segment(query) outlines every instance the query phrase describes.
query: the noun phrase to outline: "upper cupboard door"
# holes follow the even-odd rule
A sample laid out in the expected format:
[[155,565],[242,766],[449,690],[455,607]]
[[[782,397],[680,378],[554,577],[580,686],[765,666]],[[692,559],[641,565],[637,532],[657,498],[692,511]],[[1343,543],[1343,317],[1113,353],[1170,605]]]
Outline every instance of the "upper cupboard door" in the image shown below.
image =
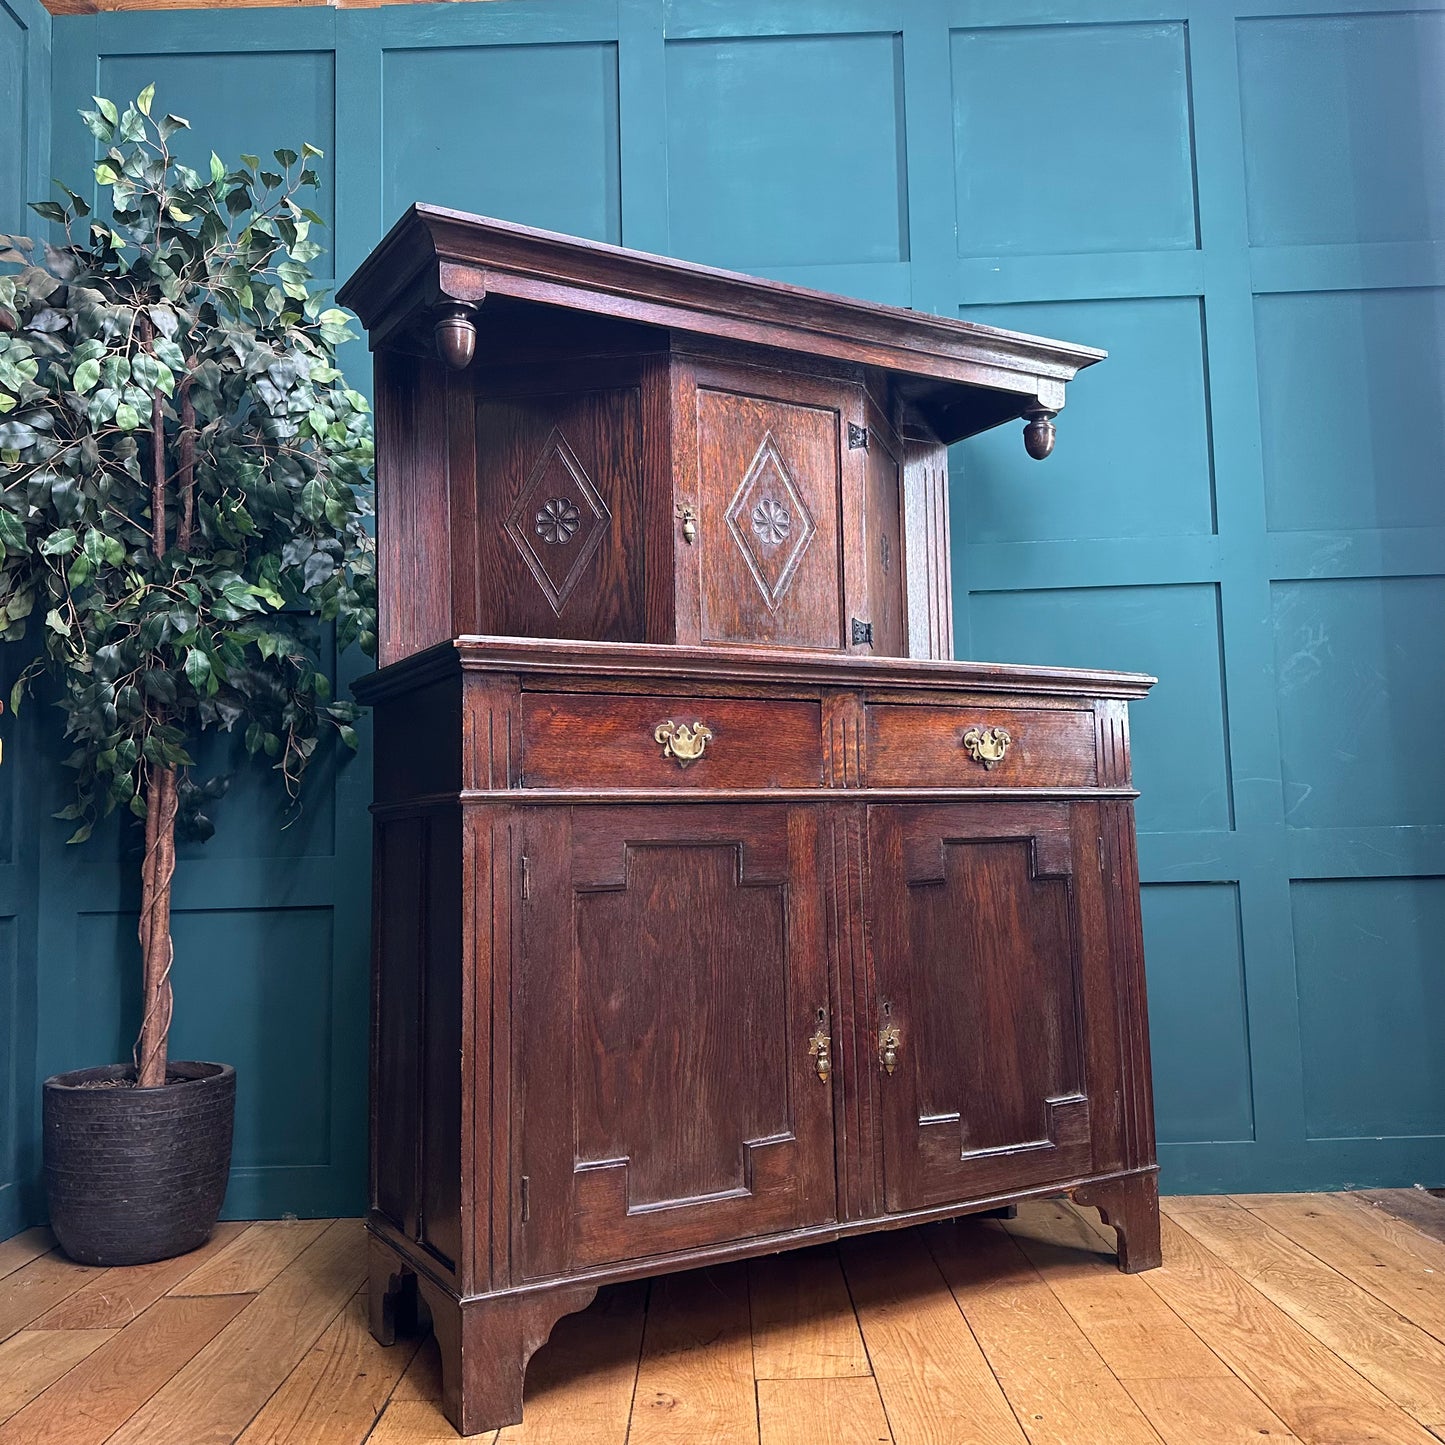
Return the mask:
[[[699,806],[540,809],[527,817],[519,1011],[521,1103],[520,1168],[527,1189],[519,1239],[523,1276],[529,1278],[823,1223],[834,1218],[831,1056],[833,1052],[815,811],[777,806]],[[829,1039],[822,1068],[816,1040]]]
[[[1087,815],[1062,804],[886,805],[869,809],[874,959],[879,1015],[875,1023],[882,1114],[886,1200],[891,1212],[921,1208],[1079,1177],[1092,1168],[1091,1104],[1084,1050],[1086,1003],[1107,996],[1107,951],[1102,942],[1102,906],[1095,835],[1077,839]],[[1102,1008],[1096,1024],[1106,1050],[1113,1033]]]
[[757,643],[837,650],[842,646],[839,528],[840,504],[840,414],[833,388],[818,388],[817,404],[772,398],[700,383],[697,392],[697,446],[702,640],[710,642]]

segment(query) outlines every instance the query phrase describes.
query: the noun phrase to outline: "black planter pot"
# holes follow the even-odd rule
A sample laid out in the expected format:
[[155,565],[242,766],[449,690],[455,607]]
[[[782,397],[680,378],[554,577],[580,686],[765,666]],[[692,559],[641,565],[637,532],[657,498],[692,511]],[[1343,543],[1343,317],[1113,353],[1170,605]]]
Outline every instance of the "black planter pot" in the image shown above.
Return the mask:
[[227,1064],[186,1062],[169,1064],[168,1075],[180,1081],[143,1089],[113,1083],[136,1076],[130,1065],[72,1071],[45,1080],[43,1111],[44,1163],[51,1227],[65,1253],[80,1263],[107,1266],[147,1263],[188,1252],[206,1242],[214,1228],[229,1176],[234,1114],[235,1070]]

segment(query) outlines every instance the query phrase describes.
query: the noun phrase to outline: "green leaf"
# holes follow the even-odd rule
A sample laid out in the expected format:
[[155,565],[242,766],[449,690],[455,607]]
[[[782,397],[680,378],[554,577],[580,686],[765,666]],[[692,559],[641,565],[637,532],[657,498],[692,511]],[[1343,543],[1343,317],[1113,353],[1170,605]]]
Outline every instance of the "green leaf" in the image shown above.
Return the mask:
[[115,420],[118,426],[125,430],[134,430],[140,426],[140,417],[135,407],[126,401],[116,407]]
[[52,608],[46,615],[46,625],[60,636],[69,636],[71,631],[70,623],[61,615],[59,609]]
[[66,527],[53,532],[40,543],[39,550],[44,556],[68,556],[76,546],[77,536],[74,528]]
[[97,96],[92,96],[103,117],[113,126],[117,125],[119,121],[119,112],[114,103],[107,99]]
[[182,117],[166,114],[159,123],[158,127],[161,137],[167,140],[180,130],[189,128],[189,121]]
[[142,90],[136,101],[136,107],[143,115],[150,117],[151,109],[155,91],[155,86],[152,82]]
[[198,690],[202,689],[211,675],[212,668],[209,658],[199,649],[193,647],[188,650],[184,666],[185,674],[192,687]]
[[102,161],[96,164],[94,171],[96,181],[103,185],[113,185],[120,177],[120,173],[107,161]]
[[9,698],[9,706],[12,714],[19,713],[25,694],[26,680],[23,675],[13,684]]
[[87,841],[93,833],[93,824],[87,820],[67,840],[67,844],[77,844]]
[[75,390],[82,395],[88,393],[98,382],[100,375],[100,364],[98,360],[90,359],[81,363],[76,369],[72,380],[72,384]]

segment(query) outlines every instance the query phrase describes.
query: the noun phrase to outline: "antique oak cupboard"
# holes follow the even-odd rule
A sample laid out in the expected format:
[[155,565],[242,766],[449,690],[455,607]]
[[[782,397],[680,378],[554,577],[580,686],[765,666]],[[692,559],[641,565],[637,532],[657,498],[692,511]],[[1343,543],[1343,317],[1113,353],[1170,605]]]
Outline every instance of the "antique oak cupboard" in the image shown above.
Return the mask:
[[1124,674],[952,662],[946,449],[956,439],[1020,419],[1030,454],[1047,457],[1067,381],[1102,352],[793,288],[419,205],[406,214],[341,293],[366,325],[376,357],[381,669],[356,690],[375,710],[375,886],[370,1249],[372,1328],[382,1340],[428,1315],[442,1348],[446,1410],[465,1434],[520,1420],[525,1363],[561,1315],[584,1307],[602,1283],[1063,1193],[1097,1206],[1117,1230],[1122,1268],[1158,1263],[1158,1210],[1126,709],[1153,679]]

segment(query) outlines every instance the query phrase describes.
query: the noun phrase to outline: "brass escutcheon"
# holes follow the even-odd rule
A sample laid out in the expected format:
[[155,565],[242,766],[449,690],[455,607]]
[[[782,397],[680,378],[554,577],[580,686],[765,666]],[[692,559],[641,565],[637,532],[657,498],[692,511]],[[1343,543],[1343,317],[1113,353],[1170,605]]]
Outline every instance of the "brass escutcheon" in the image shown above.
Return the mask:
[[700,721],[679,724],[670,719],[657,725],[654,731],[654,739],[662,745],[663,756],[674,758],[681,768],[685,768],[702,756],[708,742],[714,735],[711,729]]
[[963,734],[962,745],[973,760],[982,764],[985,769],[991,769],[1003,759],[1013,739],[1008,731],[1001,727],[981,728],[972,726]]

